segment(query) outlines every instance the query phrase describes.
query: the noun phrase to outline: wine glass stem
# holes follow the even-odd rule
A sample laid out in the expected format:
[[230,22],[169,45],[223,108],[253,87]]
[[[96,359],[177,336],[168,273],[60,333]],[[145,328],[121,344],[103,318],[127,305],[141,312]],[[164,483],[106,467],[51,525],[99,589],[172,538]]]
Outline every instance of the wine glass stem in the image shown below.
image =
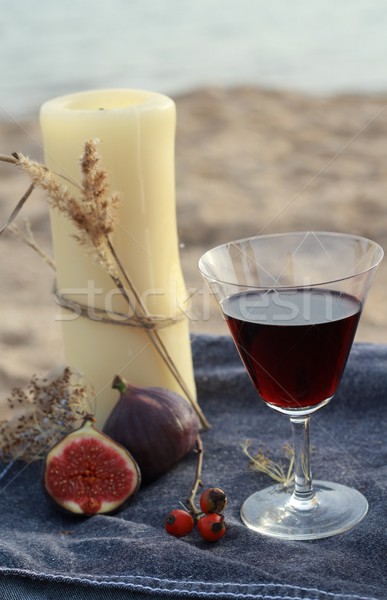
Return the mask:
[[313,489],[312,483],[310,461],[309,422],[309,416],[290,418],[293,433],[294,457],[295,487],[290,502],[293,507],[299,510],[310,510],[317,505],[316,495]]

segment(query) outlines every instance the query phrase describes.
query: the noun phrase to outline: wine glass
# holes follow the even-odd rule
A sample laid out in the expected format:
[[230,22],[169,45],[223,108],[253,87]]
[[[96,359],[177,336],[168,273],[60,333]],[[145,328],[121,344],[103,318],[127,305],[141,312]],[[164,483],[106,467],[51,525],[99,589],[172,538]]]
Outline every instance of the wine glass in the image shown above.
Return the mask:
[[367,513],[368,503],[364,496],[356,490],[337,483],[311,480],[309,430],[310,415],[331,401],[342,376],[355,334],[362,309],[376,269],[383,257],[383,249],[372,241],[356,235],[321,232],[294,232],[257,236],[227,243],[209,250],[200,259],[199,268],[219,303],[241,358],[252,381],[261,398],[273,409],[289,416],[293,431],[295,480],[293,491],[279,484],[257,492],[245,500],[241,509],[241,520],[250,528],[263,534],[284,539],[317,539],[341,533],[358,524]]

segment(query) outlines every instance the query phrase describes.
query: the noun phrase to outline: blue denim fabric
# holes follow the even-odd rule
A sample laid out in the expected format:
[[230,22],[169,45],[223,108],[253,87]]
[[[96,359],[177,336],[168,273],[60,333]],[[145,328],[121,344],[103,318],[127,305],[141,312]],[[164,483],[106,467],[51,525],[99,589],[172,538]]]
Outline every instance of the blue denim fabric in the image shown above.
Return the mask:
[[198,336],[192,339],[199,400],[213,428],[203,433],[204,453],[203,479],[206,486],[221,486],[227,493],[230,501],[226,510],[227,534],[217,545],[204,542],[195,530],[190,536],[179,539],[166,535],[163,526],[165,514],[188,496],[194,477],[196,459],[193,452],[162,478],[140,490],[127,508],[117,515],[78,518],[60,513],[45,497],[41,484],[42,464],[15,463],[3,473],[0,484],[0,597],[8,600],[31,599],[121,600],[176,597],[285,600],[289,598],[308,600],[384,600],[387,596],[386,558],[387,554],[385,497],[387,484],[387,450],[386,435],[387,413],[387,346],[355,344],[336,398],[312,418],[311,431],[313,475],[319,479],[335,480],[356,487],[368,497],[370,509],[364,521],[351,531],[331,538],[310,542],[276,540],[251,532],[240,522],[239,511],[242,502],[249,494],[272,483],[267,476],[249,471],[246,457],[241,450],[241,442],[251,438],[254,447],[269,449],[273,458],[281,458],[283,443],[291,440],[288,419],[274,412],[258,399],[229,338]]

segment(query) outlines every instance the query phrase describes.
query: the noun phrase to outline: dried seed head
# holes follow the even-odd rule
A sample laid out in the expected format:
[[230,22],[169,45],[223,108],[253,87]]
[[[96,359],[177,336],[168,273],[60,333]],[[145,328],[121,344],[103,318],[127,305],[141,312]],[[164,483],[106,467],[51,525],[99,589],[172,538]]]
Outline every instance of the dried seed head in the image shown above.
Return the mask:
[[31,461],[41,459],[58,436],[81,425],[86,414],[90,413],[90,403],[93,399],[90,388],[80,376],[66,367],[60,375],[50,380],[43,379],[36,375],[32,377],[26,389],[14,388],[8,401],[10,406],[16,412],[9,419],[0,421],[0,460],[6,463],[16,459]]
[[60,212],[73,223],[77,233],[75,237],[80,244],[86,248],[96,261],[101,263],[111,273],[116,273],[116,267],[109,251],[108,245],[109,237],[114,231],[119,203],[119,198],[117,194],[109,194],[108,177],[107,171],[102,167],[101,157],[97,151],[97,140],[88,140],[85,144],[81,162],[81,181],[79,199],[70,194],[68,188],[59,182],[57,176],[42,165],[33,161],[21,154],[18,155],[18,164],[29,176],[33,184],[46,192],[50,206]]

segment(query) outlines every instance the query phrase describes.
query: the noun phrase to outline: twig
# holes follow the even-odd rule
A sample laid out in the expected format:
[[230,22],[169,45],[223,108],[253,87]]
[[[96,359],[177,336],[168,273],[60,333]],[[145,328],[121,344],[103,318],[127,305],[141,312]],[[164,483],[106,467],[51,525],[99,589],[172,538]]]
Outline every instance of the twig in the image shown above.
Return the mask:
[[[199,404],[193,397],[185,383],[157,330],[153,329],[145,328],[147,334],[157,351],[161,356],[185,395],[195,410],[202,426],[207,429],[210,427],[209,423],[200,408]],[[120,289],[124,295],[130,306],[130,308],[136,312],[140,309],[141,313],[140,317],[144,318],[145,320],[149,318],[146,308],[129,277],[119,257],[118,256],[110,239],[106,240],[110,250],[129,287],[135,298],[138,308],[134,308],[123,286]]]
[[0,154],[0,161],[7,162],[13,164],[18,164],[19,160],[17,155],[12,155],[12,156]]
[[19,201],[5,224],[1,227],[0,232],[0,237],[3,233],[7,228],[12,223],[31,194],[34,188],[34,184],[32,183]]
[[195,503],[195,499],[199,485],[202,485],[201,477],[203,461],[203,444],[200,435],[198,434],[196,441],[197,461],[194,484],[191,491],[191,494],[187,500],[187,505],[189,506],[190,512],[194,515],[198,515],[202,512],[196,507]]
[[25,220],[25,231],[24,231],[14,224],[10,224],[9,228],[15,235],[21,239],[37,253],[50,267],[54,271],[56,271],[55,263],[51,257],[39,246],[32,231],[30,222],[27,220]]

